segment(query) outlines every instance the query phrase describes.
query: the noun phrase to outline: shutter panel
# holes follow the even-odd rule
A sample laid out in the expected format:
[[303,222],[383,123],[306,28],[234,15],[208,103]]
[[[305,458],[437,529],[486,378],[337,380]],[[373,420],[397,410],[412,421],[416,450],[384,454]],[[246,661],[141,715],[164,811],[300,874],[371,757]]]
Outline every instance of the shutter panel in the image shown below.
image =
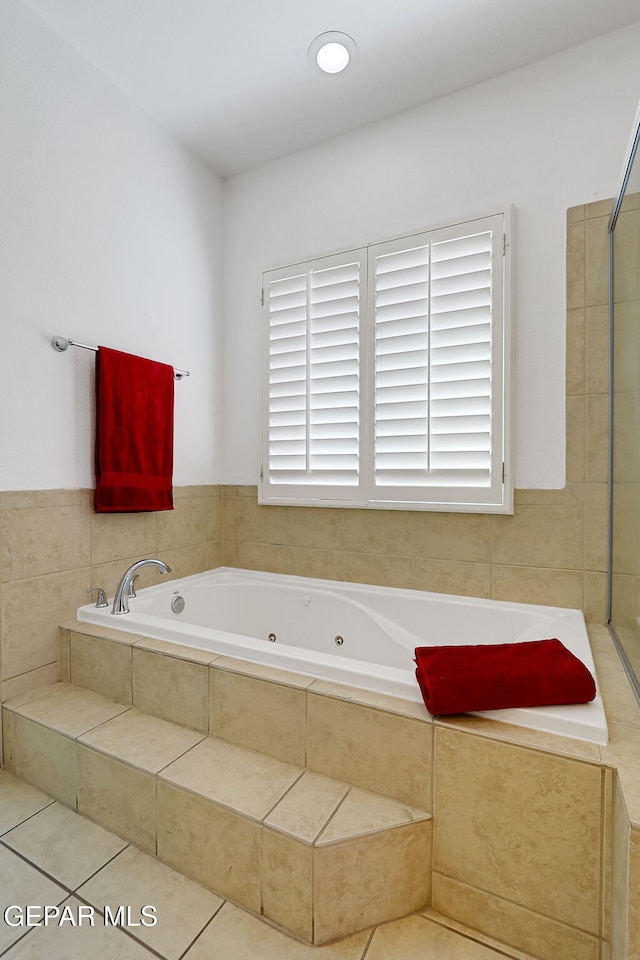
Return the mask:
[[494,379],[494,252],[496,237],[494,229],[474,230],[477,224],[472,223],[410,238],[415,244],[408,248],[406,240],[376,245],[370,252],[370,281],[375,304],[375,324],[374,483],[377,499],[435,499],[458,503],[471,489],[471,502],[482,502],[490,488],[502,487],[501,396],[497,405],[499,434],[496,446],[494,426],[497,388],[502,389],[502,378]]
[[267,277],[268,353],[267,368],[268,410],[267,414],[268,478],[269,484],[335,488],[357,486],[359,482],[360,352],[361,255],[356,251],[344,256],[326,258],[288,271],[275,271]]

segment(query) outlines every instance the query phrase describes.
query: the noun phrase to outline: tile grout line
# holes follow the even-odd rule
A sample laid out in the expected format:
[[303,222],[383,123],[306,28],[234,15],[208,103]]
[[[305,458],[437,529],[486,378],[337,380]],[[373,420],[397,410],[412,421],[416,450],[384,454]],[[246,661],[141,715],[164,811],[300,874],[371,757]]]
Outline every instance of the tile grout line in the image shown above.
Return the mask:
[[213,922],[227,902],[226,899],[222,899],[222,901],[209,919],[203,926],[186,948],[179,956],[176,960],[182,960]]

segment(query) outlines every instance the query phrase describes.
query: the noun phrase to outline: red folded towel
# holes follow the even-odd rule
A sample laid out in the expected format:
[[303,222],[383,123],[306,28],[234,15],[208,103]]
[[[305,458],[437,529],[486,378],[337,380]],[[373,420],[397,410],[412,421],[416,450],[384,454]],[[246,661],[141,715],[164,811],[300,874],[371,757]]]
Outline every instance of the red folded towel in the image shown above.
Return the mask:
[[94,506],[95,512],[124,512],[173,510],[172,489],[174,397],[174,374],[171,366],[99,346],[96,362],[96,423],[95,456],[96,484]]
[[584,665],[557,638],[519,643],[423,647],[415,648],[416,676],[428,711],[434,715],[462,713],[517,707],[528,707],[557,704],[585,703],[594,699],[596,692],[594,678]]

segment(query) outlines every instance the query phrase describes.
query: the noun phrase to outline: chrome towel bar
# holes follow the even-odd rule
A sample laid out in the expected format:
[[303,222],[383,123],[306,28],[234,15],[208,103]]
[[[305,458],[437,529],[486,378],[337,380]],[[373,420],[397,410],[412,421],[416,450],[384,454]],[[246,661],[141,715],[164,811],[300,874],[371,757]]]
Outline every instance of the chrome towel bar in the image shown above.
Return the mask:
[[[98,347],[78,342],[69,338],[58,336],[54,336],[51,340],[51,344],[54,350],[58,352],[65,352],[69,346],[77,347],[95,352],[99,349]],[[184,377],[190,376],[190,371],[180,370],[174,368],[174,378],[179,381]]]

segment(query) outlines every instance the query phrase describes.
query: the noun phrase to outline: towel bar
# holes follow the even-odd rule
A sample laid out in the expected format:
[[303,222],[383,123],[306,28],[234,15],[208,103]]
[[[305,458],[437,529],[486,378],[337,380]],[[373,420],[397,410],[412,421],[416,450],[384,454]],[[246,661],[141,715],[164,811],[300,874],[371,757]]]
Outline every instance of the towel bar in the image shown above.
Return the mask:
[[[54,350],[58,352],[65,352],[69,346],[72,346],[97,352],[99,348],[96,346],[89,345],[75,341],[69,338],[65,338],[60,336],[54,336],[51,340],[51,344]],[[184,377],[190,376],[190,371],[180,370],[174,368],[174,378],[179,381]]]

